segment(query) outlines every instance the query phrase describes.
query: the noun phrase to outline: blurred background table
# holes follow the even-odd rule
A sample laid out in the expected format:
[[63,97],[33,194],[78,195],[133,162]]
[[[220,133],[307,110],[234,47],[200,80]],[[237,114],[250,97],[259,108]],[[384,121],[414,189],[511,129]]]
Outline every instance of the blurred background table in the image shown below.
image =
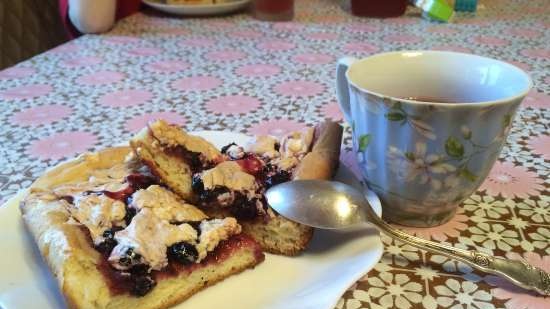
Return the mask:
[[[296,0],[295,21],[280,23],[259,22],[244,14],[213,18],[181,18],[161,15],[147,10],[121,21],[111,32],[101,35],[86,35],[0,72],[0,167],[0,200],[5,201],[19,190],[26,187],[48,167],[84,151],[95,150],[125,141],[149,120],[160,117],[183,126],[188,130],[226,130],[254,134],[280,134],[328,119],[343,120],[335,100],[334,85],[335,59],[345,55],[360,57],[386,51],[413,49],[451,50],[482,55],[510,62],[530,73],[535,84],[516,117],[507,145],[489,177],[480,190],[465,202],[453,220],[443,226],[427,229],[405,229],[417,236],[511,258],[522,258],[550,272],[550,6],[547,0],[519,1],[481,1],[476,14],[458,14],[452,24],[438,24],[421,19],[418,11],[411,7],[403,17],[384,19],[365,19],[351,16],[345,3],[326,0]],[[425,253],[384,237],[385,252],[377,266],[348,290],[336,308],[524,308],[537,309],[550,308],[550,299],[520,291],[497,279],[440,256]],[[348,128],[342,158],[343,163],[355,169]]]

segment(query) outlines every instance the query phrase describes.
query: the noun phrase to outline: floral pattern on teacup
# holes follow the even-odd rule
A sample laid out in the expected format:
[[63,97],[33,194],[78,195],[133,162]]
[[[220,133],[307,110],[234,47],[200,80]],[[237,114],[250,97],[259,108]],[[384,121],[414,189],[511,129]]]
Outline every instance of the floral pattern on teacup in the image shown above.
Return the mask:
[[415,115],[407,112],[403,107],[401,102],[397,101],[398,102],[393,103],[391,107],[383,116],[390,121],[398,122],[402,125],[407,125],[418,133],[425,137],[429,139],[434,140],[436,136],[435,135],[434,128],[423,121],[424,116],[419,115]]
[[434,153],[428,154],[426,143],[420,142],[416,142],[414,151],[403,152],[403,151],[394,146],[389,146],[387,154],[389,165],[389,170],[393,173],[400,179],[406,182],[416,182],[422,184],[429,184],[431,188],[437,190],[451,188],[459,183],[459,179],[456,175],[457,170],[456,167],[448,163],[443,155]]
[[359,166],[366,178],[366,182],[381,195],[382,200],[392,200],[393,208],[412,225],[427,225],[444,222],[454,214],[455,206],[470,195],[481,183],[488,173],[492,164],[486,164],[496,159],[511,126],[512,120],[519,101],[477,107],[449,109],[446,105],[409,103],[389,97],[381,97],[368,93],[363,93],[351,85],[351,90],[359,101],[351,108],[357,113],[366,113],[366,119],[359,122],[353,116],[351,122],[354,149]]

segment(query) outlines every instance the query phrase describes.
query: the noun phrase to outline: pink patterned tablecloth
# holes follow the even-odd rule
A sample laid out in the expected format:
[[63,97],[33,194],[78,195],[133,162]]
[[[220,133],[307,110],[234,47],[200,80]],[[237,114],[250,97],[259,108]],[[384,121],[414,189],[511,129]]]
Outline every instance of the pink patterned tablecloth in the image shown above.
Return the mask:
[[[413,234],[463,248],[474,249],[509,258],[522,258],[550,272],[550,4],[548,0],[516,1],[481,1],[477,14],[459,14],[453,24],[440,24],[422,20],[413,8],[405,16],[383,20],[352,17],[338,1],[320,0],[298,1],[295,21],[282,23],[259,22],[244,14],[215,18],[179,18],[141,12],[120,22],[111,32],[101,35],[87,35],[0,72],[0,200],[4,201],[21,189],[26,187],[49,166],[88,150],[97,150],[126,140],[149,120],[160,117],[182,125],[188,130],[228,130],[238,132],[280,134],[328,119],[343,119],[335,101],[334,84],[335,59],[344,55],[365,56],[379,52],[408,49],[454,50],[488,56],[509,62],[529,72],[536,85],[521,107],[502,155],[480,190],[463,203],[455,218],[443,226],[427,229],[405,229]],[[381,262],[345,293],[336,308],[480,308],[539,309],[550,308],[550,299],[512,288],[509,284],[438,255],[427,254],[383,236],[385,250]],[[348,128],[342,158],[344,163],[354,168]]]

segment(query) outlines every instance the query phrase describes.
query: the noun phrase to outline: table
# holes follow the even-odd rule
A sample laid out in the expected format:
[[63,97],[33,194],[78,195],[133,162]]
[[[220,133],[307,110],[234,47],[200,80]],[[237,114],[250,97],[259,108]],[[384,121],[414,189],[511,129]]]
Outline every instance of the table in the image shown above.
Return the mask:
[[[347,3],[325,0],[297,0],[295,21],[280,23],[265,23],[253,20],[245,14],[215,18],[182,19],[144,12],[136,14],[118,23],[111,32],[101,35],[86,35],[6,70],[0,72],[0,167],[0,200],[5,201],[19,190],[26,187],[48,167],[87,150],[95,150],[125,141],[150,119],[161,117],[184,126],[188,130],[229,130],[238,132],[280,134],[328,119],[343,120],[335,101],[334,84],[335,59],[344,55],[365,56],[379,52],[408,49],[451,50],[478,54],[507,61],[529,72],[535,85],[516,117],[508,142],[490,175],[478,192],[463,203],[458,214],[447,224],[429,229],[403,228],[410,233],[452,245],[510,258],[522,258],[550,272],[550,6],[547,0],[519,1],[481,1],[477,14],[459,14],[452,25],[423,21],[412,7],[405,16],[383,20],[352,17],[345,11]],[[386,251],[376,267],[349,289],[339,302],[337,308],[517,308],[550,309],[550,299],[520,291],[499,280],[441,256],[425,253],[383,236]],[[349,127],[346,131],[342,161],[353,169]]]

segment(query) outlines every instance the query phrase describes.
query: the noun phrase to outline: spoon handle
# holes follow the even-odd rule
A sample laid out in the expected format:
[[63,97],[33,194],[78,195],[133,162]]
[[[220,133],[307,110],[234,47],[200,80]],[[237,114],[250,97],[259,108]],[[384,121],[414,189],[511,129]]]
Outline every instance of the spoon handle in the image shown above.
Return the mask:
[[481,271],[499,276],[507,279],[514,284],[528,290],[533,290],[543,295],[550,295],[550,274],[523,261],[510,260],[491,256],[477,251],[471,251],[452,247],[412,236],[391,226],[376,215],[370,206],[365,208],[367,209],[369,220],[387,235],[417,248],[430,252],[443,255],[453,259],[458,260],[475,268]]

